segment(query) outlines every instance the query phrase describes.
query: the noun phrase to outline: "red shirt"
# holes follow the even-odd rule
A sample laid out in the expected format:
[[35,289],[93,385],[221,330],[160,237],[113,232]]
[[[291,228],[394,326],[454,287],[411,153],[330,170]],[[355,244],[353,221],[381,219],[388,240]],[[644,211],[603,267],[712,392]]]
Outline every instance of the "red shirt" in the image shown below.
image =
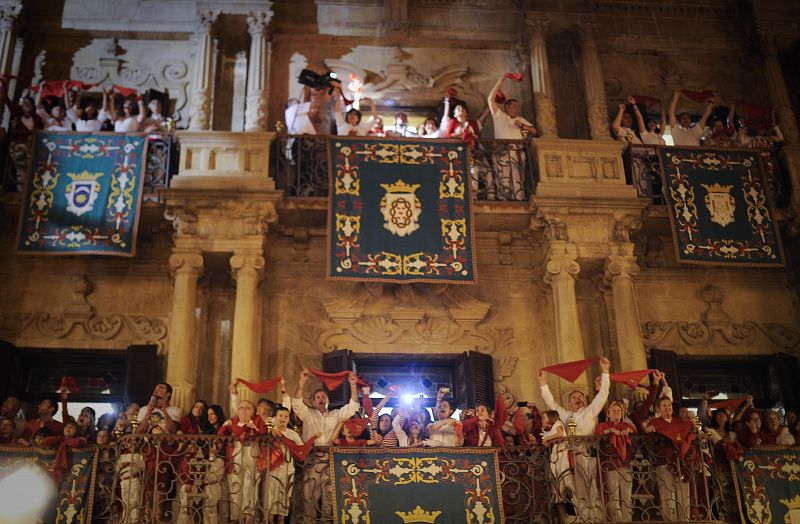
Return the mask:
[[43,427],[47,428],[56,436],[63,434],[63,424],[51,419],[43,424],[41,422],[39,418],[26,422],[21,436],[22,438],[31,439],[37,431]]
[[[481,446],[480,435],[479,421],[478,417],[471,417],[463,420],[464,445],[476,447]],[[504,439],[500,427],[495,427],[494,421],[487,420],[486,434],[492,446],[499,447],[504,446]]]

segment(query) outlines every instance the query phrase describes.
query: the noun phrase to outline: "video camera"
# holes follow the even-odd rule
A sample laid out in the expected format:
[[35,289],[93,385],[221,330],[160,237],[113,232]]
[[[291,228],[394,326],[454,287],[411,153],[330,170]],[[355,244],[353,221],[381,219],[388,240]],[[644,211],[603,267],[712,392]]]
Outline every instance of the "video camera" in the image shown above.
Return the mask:
[[341,83],[336,77],[335,73],[330,71],[322,75],[308,69],[304,69],[299,73],[298,81],[300,84],[305,85],[314,89],[323,89],[327,87],[331,94],[335,86]]

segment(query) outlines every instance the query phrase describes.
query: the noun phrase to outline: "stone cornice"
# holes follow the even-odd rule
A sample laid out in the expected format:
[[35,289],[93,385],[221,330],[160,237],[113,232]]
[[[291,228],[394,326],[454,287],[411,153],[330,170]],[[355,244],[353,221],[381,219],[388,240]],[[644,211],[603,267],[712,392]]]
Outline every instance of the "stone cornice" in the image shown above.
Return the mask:
[[593,10],[597,13],[604,13],[634,15],[638,14],[647,16],[658,15],[669,15],[677,17],[691,16],[693,18],[699,17],[722,18],[732,18],[736,17],[738,10],[728,4],[724,5],[713,5],[693,3],[658,2],[644,1],[630,1],[598,0],[591,3]]

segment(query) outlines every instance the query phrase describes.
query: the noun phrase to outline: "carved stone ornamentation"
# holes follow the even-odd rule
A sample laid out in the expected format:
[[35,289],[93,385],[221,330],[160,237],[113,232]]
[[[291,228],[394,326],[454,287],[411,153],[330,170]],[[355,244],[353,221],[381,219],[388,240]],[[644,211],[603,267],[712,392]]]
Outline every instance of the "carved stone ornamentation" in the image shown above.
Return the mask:
[[645,347],[659,347],[724,345],[742,347],[752,346],[758,344],[770,346],[781,351],[797,351],[800,347],[800,332],[792,326],[778,323],[749,321],[734,322],[723,308],[724,294],[716,287],[710,284],[701,289],[700,295],[706,307],[697,322],[677,321],[648,321],[643,323],[642,331]]
[[472,297],[464,291],[453,286],[402,286],[383,284],[363,284],[352,287],[349,293],[322,303],[330,322],[327,327],[315,330],[314,326],[303,326],[302,339],[310,345],[313,352],[326,352],[338,347],[346,347],[354,350],[399,347],[414,351],[424,348],[433,352],[476,351],[488,354],[495,354],[509,351],[514,337],[512,328],[483,326],[491,306]]
[[550,95],[545,93],[538,92],[534,94],[534,100],[536,111],[536,119],[537,129],[541,132],[543,136],[557,137],[556,107],[554,98]]

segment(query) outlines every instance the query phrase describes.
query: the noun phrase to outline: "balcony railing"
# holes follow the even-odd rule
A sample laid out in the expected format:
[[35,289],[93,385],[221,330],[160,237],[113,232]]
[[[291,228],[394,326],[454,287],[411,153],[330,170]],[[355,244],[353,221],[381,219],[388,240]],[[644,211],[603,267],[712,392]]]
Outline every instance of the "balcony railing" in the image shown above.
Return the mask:
[[[624,153],[624,158],[627,181],[636,188],[638,196],[642,197],[651,198],[654,204],[661,205],[665,203],[662,191],[663,186],[657,150],[657,146],[635,144],[629,146]],[[788,172],[780,161],[777,150],[771,149],[753,149],[761,158],[768,190],[776,207],[782,208],[788,206],[791,196],[791,187]]]
[[[148,147],[145,171],[143,198],[147,200],[158,200],[157,193],[159,189],[168,187],[171,177],[177,173],[178,143],[173,133],[148,134]],[[2,185],[3,190],[11,192],[21,192],[24,187],[24,181],[29,171],[33,144],[33,134],[27,133],[11,133],[3,173]]]
[[[535,160],[528,140],[479,140],[471,149],[471,172],[473,192],[476,200],[495,201],[527,201],[535,192],[537,178]],[[302,135],[284,135],[277,137],[273,144],[270,173],[279,189],[283,189],[287,197],[316,198],[328,196],[329,182],[328,136]]]
[[[288,514],[288,523],[334,523],[330,493],[329,448],[314,448],[304,462],[269,470],[266,466],[282,444],[270,435],[243,442],[232,437],[129,435],[101,448],[94,497],[93,521],[117,523],[172,523],[229,522],[245,516],[249,523],[271,522],[270,514]],[[720,522],[738,515],[726,515],[721,502],[735,500],[727,482],[722,481],[704,440],[696,440],[684,459],[679,459],[671,442],[660,436],[633,436],[626,460],[621,460],[608,437],[568,437],[549,446],[523,446],[499,449],[499,465],[505,521],[510,524],[556,524],[562,522],[566,513],[569,522],[632,522],[647,521]]]

